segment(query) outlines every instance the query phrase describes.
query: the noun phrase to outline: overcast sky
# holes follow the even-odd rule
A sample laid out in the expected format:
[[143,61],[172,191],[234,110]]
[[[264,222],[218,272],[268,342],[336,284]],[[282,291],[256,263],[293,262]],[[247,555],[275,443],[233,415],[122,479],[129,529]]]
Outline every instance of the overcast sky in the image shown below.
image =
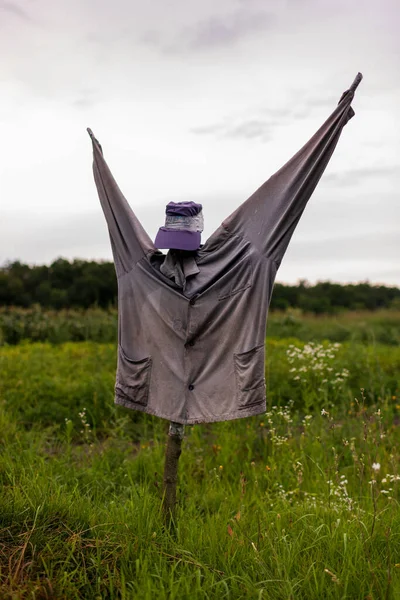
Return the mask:
[[166,202],[192,200],[203,203],[205,222],[204,241],[231,212],[279,168],[309,139],[334,109],[343,91],[348,88],[359,70],[364,76],[352,105],[357,115],[348,123],[331,160],[300,221],[278,273],[277,281],[295,282],[299,279],[400,284],[400,10],[398,0],[201,0],[112,0],[0,0],[0,263],[16,259],[33,264],[49,263],[58,258],[112,259],[108,233],[92,177],[90,140],[85,129],[90,126],[102,145],[107,162],[129,202],[152,238],[163,223]]

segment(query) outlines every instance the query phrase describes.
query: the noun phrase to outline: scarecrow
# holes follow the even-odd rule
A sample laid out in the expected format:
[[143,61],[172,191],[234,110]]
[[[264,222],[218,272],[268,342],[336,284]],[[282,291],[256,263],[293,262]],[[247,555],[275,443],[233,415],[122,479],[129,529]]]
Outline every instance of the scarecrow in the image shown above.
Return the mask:
[[[348,90],[344,92],[335,110],[305,145],[282,167],[230,215],[222,223],[202,246],[201,241],[203,226],[202,206],[194,202],[169,203],[166,208],[165,225],[160,228],[153,243],[124,197],[103,157],[102,148],[90,129],[94,156],[93,166],[95,182],[108,227],[118,283],[118,356],[115,387],[115,403],[169,420],[170,427],[164,476],[166,498],[174,505],[177,464],[185,424],[206,423],[253,416],[266,411],[265,360],[265,340],[268,309],[276,275],[293,233],[309,199],[330,160],[344,126],[355,114],[351,106],[355,91],[362,78],[360,72]],[[168,250],[166,256],[159,248]]]

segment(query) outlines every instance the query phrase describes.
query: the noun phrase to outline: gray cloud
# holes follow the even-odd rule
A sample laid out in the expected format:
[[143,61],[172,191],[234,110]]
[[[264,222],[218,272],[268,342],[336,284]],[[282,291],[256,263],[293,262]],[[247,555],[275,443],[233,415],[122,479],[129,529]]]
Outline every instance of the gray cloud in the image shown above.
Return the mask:
[[[311,260],[314,263],[328,261],[332,263],[356,259],[365,262],[377,260],[384,260],[383,265],[391,267],[390,263],[396,264],[396,258],[400,253],[400,239],[397,231],[381,231],[334,237],[322,240],[296,240],[292,243],[292,247],[288,249],[287,256],[290,257],[291,262],[304,263]],[[400,266],[397,273],[400,277]]]
[[304,90],[290,90],[287,94],[286,107],[271,109],[266,109],[265,113],[278,118],[302,119],[306,119],[315,114],[320,108],[327,112],[326,116],[335,109],[340,99],[340,95],[326,94],[318,89],[315,90],[316,94],[304,93]]
[[11,14],[25,21],[31,21],[31,18],[29,14],[17,4],[13,2],[9,2],[4,0],[0,0],[0,10]]
[[221,122],[192,128],[191,132],[195,134],[206,135],[213,135],[220,139],[257,139],[263,142],[267,142],[272,139],[274,130],[281,126],[289,123],[295,119],[302,119],[307,117],[312,110],[300,107],[294,108],[288,104],[288,107],[274,108],[252,109],[250,114],[258,116],[250,118],[236,117],[227,117]]
[[72,103],[73,106],[78,109],[85,110],[93,107],[96,103],[96,90],[87,88],[85,89],[81,89],[76,96]]
[[[111,250],[106,221],[99,205],[98,209],[67,215],[48,214],[44,216],[26,211],[25,218],[29,225],[24,228],[23,236],[20,232],[21,228],[21,217],[18,211],[8,211],[3,217],[3,222],[7,225],[2,232],[0,243],[0,265],[8,261],[20,260],[35,264],[51,263],[57,257],[92,259],[98,260],[103,259],[111,260]],[[135,206],[135,211],[144,226],[151,236],[155,235],[154,222],[159,226],[164,224],[164,206],[160,204],[160,208],[149,206]]]
[[248,139],[257,140],[264,142],[270,141],[272,134],[272,124],[264,120],[256,119],[250,119],[234,125],[223,124],[221,123],[202,127],[192,128],[192,133],[204,135],[214,135],[218,138],[223,139]]
[[368,280],[376,282],[384,282],[388,285],[392,287],[400,287],[400,273],[399,268],[394,268],[390,269],[369,270],[368,275]]
[[[89,212],[78,215],[67,216],[49,215],[44,217],[35,213],[26,214],[26,218],[29,225],[24,228],[24,235],[20,236],[20,215],[16,212],[8,212],[3,220],[7,225],[3,232],[0,247],[0,256],[3,260],[23,260],[30,256],[29,262],[36,263],[48,262],[61,255],[70,256],[77,256],[84,255],[87,259],[91,254],[91,249],[99,249],[107,238],[106,228],[103,217],[100,210],[95,212]],[[74,247],[79,250],[75,254]]]
[[[280,126],[289,124],[295,120],[300,120],[308,118],[310,114],[315,113],[315,109],[321,108],[334,110],[338,101],[338,97],[331,95],[314,98],[303,97],[299,99],[300,92],[293,90],[289,94],[283,106],[277,107],[252,107],[251,114],[257,116],[252,118],[242,117],[227,117],[220,122],[208,125],[193,127],[191,130],[192,133],[203,135],[213,135],[220,139],[258,139],[263,142],[270,141],[273,136],[273,131]],[[332,174],[331,180],[342,177],[340,174]]]
[[237,43],[248,36],[271,28],[274,22],[274,16],[262,11],[248,11],[240,10],[225,17],[215,16],[197,24],[194,28],[188,30],[183,36],[187,41],[187,47],[194,50],[208,49],[218,46],[229,46]]
[[310,95],[304,100],[305,108],[308,106],[309,110],[306,116],[308,116],[309,112],[316,108],[329,108],[334,109],[338,103],[340,99],[340,95],[326,94],[324,95],[322,91],[320,96],[312,96]]
[[216,123],[210,125],[195,127],[190,130],[193,133],[203,135],[217,135],[222,134],[226,131],[227,125],[226,125],[222,123]]
[[257,34],[271,29],[275,22],[275,16],[271,13],[247,7],[242,8],[225,15],[214,15],[193,25],[183,28],[175,33],[173,40],[169,40],[158,30],[147,31],[141,38],[144,43],[158,48],[167,53],[173,53],[206,51],[221,48],[231,47]]
[[335,172],[324,174],[324,181],[337,187],[345,187],[353,185],[358,185],[364,181],[376,178],[399,177],[400,173],[400,167],[395,165],[396,166],[378,167],[370,167],[363,169],[354,169],[343,172]]
[[294,281],[299,278],[305,278],[310,281],[327,280],[342,282],[359,282],[365,280],[400,286],[400,271],[397,258],[400,253],[400,243],[397,231],[385,231],[373,232],[350,235],[343,235],[322,240],[299,240],[295,235],[288,249],[278,273],[277,280],[288,281]]
[[258,139],[261,141],[269,141],[271,138],[271,124],[254,119],[242,123],[236,126],[225,132],[225,136],[223,137],[238,139],[244,138],[249,139]]

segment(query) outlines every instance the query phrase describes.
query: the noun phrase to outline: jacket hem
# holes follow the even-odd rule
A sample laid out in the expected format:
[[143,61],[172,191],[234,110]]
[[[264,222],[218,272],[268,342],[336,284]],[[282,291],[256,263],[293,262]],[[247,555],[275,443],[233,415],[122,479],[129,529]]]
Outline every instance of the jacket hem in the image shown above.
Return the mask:
[[153,415],[166,420],[171,421],[184,425],[190,425],[226,421],[254,416],[266,412],[266,400],[245,409],[244,408],[238,409],[232,412],[208,417],[188,418],[184,418],[177,416],[164,414],[148,406],[141,405],[124,399],[118,396],[115,396],[114,403],[132,410],[136,410],[142,412]]

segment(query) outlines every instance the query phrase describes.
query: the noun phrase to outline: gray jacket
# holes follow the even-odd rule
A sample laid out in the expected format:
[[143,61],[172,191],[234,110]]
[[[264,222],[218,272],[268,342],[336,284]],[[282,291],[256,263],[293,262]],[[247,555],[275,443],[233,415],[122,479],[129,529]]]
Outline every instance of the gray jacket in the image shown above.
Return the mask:
[[163,265],[166,256],[156,249],[119,189],[103,157],[101,146],[89,130],[93,144],[95,181],[109,231],[118,282],[118,359],[115,389],[115,403],[129,408],[146,412],[181,424],[190,424],[234,419],[258,414],[266,410],[265,361],[265,339],[268,308],[277,271],[297,223],[335,148],[344,126],[355,113],[350,105],[361,77],[360,73],[350,89],[345,92],[332,114],[309,141],[276,173],[228,217],[195,254],[189,265],[184,287],[176,283],[171,265]]

